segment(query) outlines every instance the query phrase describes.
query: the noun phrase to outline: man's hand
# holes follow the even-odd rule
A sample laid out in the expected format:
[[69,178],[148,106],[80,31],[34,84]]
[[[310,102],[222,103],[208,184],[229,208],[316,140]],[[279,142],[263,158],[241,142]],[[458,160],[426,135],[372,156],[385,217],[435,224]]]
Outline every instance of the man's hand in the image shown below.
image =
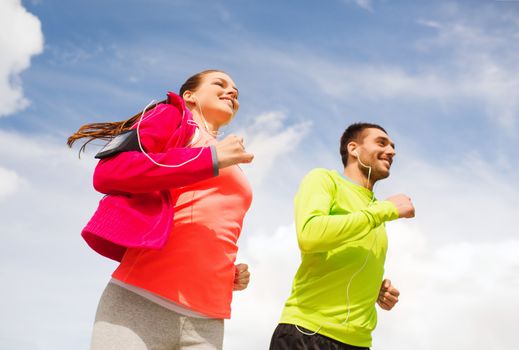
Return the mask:
[[399,214],[399,218],[413,218],[415,215],[415,209],[411,201],[410,197],[407,196],[403,194],[398,194],[385,199],[391,202],[395,205],[397,209]]
[[398,301],[398,296],[399,298],[400,292],[396,288],[392,286],[390,279],[384,279],[382,283],[377,301],[377,304],[383,309],[388,311],[392,309]]
[[246,264],[238,264],[236,265],[235,266],[235,274],[234,285],[233,290],[237,291],[246,289],[249,283],[250,279],[250,273],[248,270],[248,265]]

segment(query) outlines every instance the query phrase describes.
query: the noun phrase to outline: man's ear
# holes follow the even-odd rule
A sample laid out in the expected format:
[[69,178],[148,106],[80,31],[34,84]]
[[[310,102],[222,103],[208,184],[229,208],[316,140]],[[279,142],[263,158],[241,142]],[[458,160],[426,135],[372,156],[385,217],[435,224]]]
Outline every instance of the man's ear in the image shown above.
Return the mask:
[[352,141],[350,142],[349,142],[347,146],[348,151],[348,155],[349,154],[355,157],[358,157],[358,152],[355,150],[358,148],[358,144],[356,142]]

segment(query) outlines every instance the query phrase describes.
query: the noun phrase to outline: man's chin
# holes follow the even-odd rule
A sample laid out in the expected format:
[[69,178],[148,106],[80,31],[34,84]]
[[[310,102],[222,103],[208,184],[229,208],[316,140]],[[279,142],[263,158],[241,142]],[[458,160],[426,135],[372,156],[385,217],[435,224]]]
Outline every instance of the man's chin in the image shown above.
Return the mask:
[[386,178],[389,177],[390,173],[390,171],[388,170],[383,170],[378,172],[377,173],[377,180],[381,180]]

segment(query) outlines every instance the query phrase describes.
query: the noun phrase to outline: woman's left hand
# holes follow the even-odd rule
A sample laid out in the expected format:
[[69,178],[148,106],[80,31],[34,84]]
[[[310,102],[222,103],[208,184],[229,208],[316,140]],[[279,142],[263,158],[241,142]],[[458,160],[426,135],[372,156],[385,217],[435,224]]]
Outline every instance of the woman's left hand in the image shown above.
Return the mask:
[[394,307],[398,300],[400,293],[391,283],[390,279],[384,279],[382,283],[377,301],[378,305],[385,310],[390,310]]
[[250,273],[248,270],[248,265],[246,264],[238,264],[236,265],[235,266],[235,272],[234,285],[233,290],[237,291],[246,289],[249,283],[250,279]]

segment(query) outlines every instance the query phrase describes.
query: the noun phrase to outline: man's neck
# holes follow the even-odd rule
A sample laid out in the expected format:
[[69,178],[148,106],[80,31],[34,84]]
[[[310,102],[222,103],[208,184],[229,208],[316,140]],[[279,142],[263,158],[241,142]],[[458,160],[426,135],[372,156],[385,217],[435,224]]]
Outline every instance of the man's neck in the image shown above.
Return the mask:
[[344,172],[343,172],[345,176],[361,186],[371,190],[373,189],[374,182],[373,179],[368,179],[367,173],[362,172],[359,168],[357,164],[349,164],[344,168]]

